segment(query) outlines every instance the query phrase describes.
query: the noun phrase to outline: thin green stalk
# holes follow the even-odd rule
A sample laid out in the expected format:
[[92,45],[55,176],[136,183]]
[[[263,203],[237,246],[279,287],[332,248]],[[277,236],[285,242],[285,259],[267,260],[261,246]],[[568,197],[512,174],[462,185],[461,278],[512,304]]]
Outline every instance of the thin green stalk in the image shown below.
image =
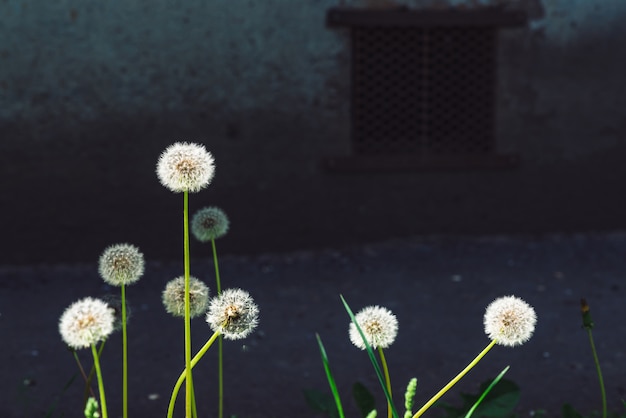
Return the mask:
[[[223,418],[223,400],[224,396],[223,375],[223,339],[221,335],[218,340],[218,418]],[[221,285],[218,262],[217,252],[216,248],[215,239],[211,239],[212,247],[212,251],[215,270],[216,280],[216,288],[218,296],[221,292]]]
[[391,401],[392,397],[392,391],[390,377],[386,360],[382,348],[378,346],[378,350],[381,361],[387,389],[389,394],[388,405],[388,418],[392,418],[393,414],[392,413]]
[[414,414],[412,418],[418,418],[424,413],[442,396],[462,378],[466,374],[481,360],[496,343],[496,340],[492,340],[488,346],[480,352],[469,364],[446,385],[436,394],[419,410]]
[[587,331],[594,360],[599,381],[600,389],[601,393],[602,405],[603,410],[602,417],[606,418],[608,412],[607,408],[607,404],[606,393],[602,374],[598,356],[595,346],[594,340],[592,334],[592,329],[594,325],[593,321],[591,317],[589,306],[585,299],[581,299],[581,307],[583,326]]
[[497,383],[501,380],[505,373],[509,370],[510,366],[506,366],[494,380],[489,385],[470,409],[465,416],[465,418],[470,418],[481,403]]
[[384,382],[384,378],[379,366],[372,348],[357,321],[354,314],[346,301],[342,295],[339,296],[351,320],[354,324],[366,347],[366,350],[371,363],[374,368],[376,374],[384,394],[387,400],[389,405],[391,406],[392,412],[394,418],[399,418],[399,415],[394,405],[391,401],[391,395],[388,390],[386,385]]
[[221,286],[219,268],[216,248],[215,239],[211,239],[212,245],[212,249],[214,264],[216,276],[216,289],[218,296],[221,292]]
[[[95,373],[95,368],[93,365],[88,376],[86,376],[83,368],[79,358],[75,350],[72,350],[74,357],[77,362],[78,366],[85,381],[85,386],[83,404],[83,410],[87,403],[90,394],[93,398],[96,398],[95,394],[91,385],[92,378]],[[100,359],[106,340],[103,340],[98,351],[98,355]]]
[[102,376],[99,359],[99,355],[94,344],[91,345],[92,352],[94,359],[94,364],[96,372],[98,383],[100,399],[100,403],[102,414],[102,418],[108,418],[104,388]]
[[316,337],[320,351],[322,359],[323,364],[329,385],[336,405],[339,418],[345,418],[341,400],[340,397],[335,380],[331,372],[328,357],[320,336],[316,332]]
[[603,412],[602,417],[605,418],[607,417],[607,401],[605,388],[603,378],[602,372],[600,366],[599,360],[595,346],[593,338],[591,329],[587,329],[588,334],[594,360],[599,381],[602,403],[602,408]]
[[123,282],[121,285],[121,303],[122,325],[123,365],[123,418],[128,418],[128,368],[127,345],[126,303],[125,289],[125,285]]
[[[183,370],[180,375],[173,389],[171,398],[169,404],[168,409],[168,413],[167,417],[172,418],[174,409],[175,401],[177,397],[179,391],[182,384],[186,379],[187,374],[187,370]],[[217,330],[205,344],[200,350],[193,358],[190,363],[190,367],[192,368],[196,365],[220,334]]]
[[188,196],[188,191],[184,190],[184,197],[183,223],[184,229],[184,278],[185,282],[184,307],[184,326],[185,348],[186,393],[185,402],[186,418],[192,418],[192,393],[193,387],[192,383],[191,362],[191,338],[190,315],[190,266],[189,243]]

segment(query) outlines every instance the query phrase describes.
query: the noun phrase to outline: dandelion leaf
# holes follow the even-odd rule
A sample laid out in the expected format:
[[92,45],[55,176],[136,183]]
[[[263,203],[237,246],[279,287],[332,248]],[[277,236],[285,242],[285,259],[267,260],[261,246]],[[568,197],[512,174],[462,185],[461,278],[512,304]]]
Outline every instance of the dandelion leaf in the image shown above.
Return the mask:
[[[472,418],[501,418],[514,416],[513,411],[519,400],[520,394],[520,389],[515,383],[509,380],[501,379],[492,389],[482,401],[472,415]],[[445,418],[453,418],[464,417],[467,413],[478,400],[483,392],[487,389],[493,379],[491,379],[482,383],[479,390],[476,394],[472,394],[460,393],[463,402],[461,407],[455,407],[442,401],[434,404],[446,411]]]
[[352,388],[352,393],[356,403],[358,407],[362,417],[368,417],[371,411],[375,410],[375,400],[373,396],[365,386],[359,382],[355,382]]
[[330,418],[339,418],[339,414],[334,400],[332,396],[314,389],[304,389],[303,392],[308,405],[312,409],[317,412],[325,414]]

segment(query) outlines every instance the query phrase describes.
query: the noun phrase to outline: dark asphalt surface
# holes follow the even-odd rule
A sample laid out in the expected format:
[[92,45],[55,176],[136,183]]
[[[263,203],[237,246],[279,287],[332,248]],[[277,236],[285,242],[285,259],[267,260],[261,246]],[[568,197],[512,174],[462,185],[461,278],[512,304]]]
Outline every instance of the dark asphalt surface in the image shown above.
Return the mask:
[[[376,392],[380,417],[385,407],[367,356],[350,343],[347,330],[349,321],[338,296],[342,293],[355,311],[374,303],[391,309],[400,320],[397,341],[386,351],[396,398],[400,399],[410,377],[418,377],[417,405],[421,405],[489,343],[481,327],[484,308],[496,297],[512,294],[523,298],[537,310],[538,326],[532,339],[523,346],[512,348],[496,346],[445,400],[458,403],[458,391],[474,391],[480,383],[510,364],[507,376],[521,386],[520,416],[528,416],[533,410],[544,409],[554,417],[566,401],[586,413],[600,408],[599,390],[587,336],[580,323],[579,299],[588,299],[596,326],[594,331],[611,409],[620,409],[620,398],[626,398],[626,233],[533,237],[438,237],[395,240],[356,247],[246,257],[225,255],[219,259],[223,288],[240,287],[249,291],[260,306],[260,327],[246,340],[225,342],[225,373],[226,411],[241,418],[274,417],[314,417],[301,394],[304,388],[328,389],[315,340],[316,331],[322,337],[350,417],[358,416],[349,395],[351,385],[358,380]],[[63,395],[62,388],[77,370],[74,360],[58,335],[57,321],[65,307],[79,298],[116,292],[98,279],[96,253],[92,264],[0,267],[0,318],[2,367],[0,417],[40,417],[58,401],[54,416],[79,417],[82,387],[77,379]],[[171,389],[183,363],[183,323],[165,313],[159,296],[167,281],[182,273],[182,262],[158,262],[147,257],[146,275],[126,292],[133,311],[129,326],[130,410],[132,417],[165,417]],[[110,417],[121,416],[121,336],[116,333],[106,344],[102,360]],[[194,372],[200,416],[216,416],[216,355],[211,350]],[[192,259],[192,274],[214,287],[213,267],[210,258]],[[202,318],[192,322],[194,346],[199,348],[211,334]],[[210,247],[194,247],[194,255],[210,254]],[[89,364],[89,351],[79,353],[85,364]],[[441,414],[434,409],[425,416]]]

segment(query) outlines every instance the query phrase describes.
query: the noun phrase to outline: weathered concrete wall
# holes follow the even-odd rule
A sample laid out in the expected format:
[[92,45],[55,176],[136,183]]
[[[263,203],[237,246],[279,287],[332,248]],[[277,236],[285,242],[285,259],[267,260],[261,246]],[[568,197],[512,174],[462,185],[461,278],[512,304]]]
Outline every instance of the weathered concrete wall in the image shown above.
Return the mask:
[[[0,0],[0,198],[3,253],[0,262],[95,260],[106,244],[127,240],[143,247],[148,257],[177,257],[180,253],[180,199],[160,186],[153,171],[158,155],[170,143],[181,139],[202,142],[216,155],[217,175],[209,189],[191,197],[192,210],[207,204],[221,205],[232,217],[232,229],[221,245],[225,252],[281,250],[421,233],[538,232],[557,230],[626,228],[622,214],[626,123],[626,56],[621,54],[626,37],[626,4],[620,1],[531,0],[514,2],[533,16],[528,28],[506,31],[501,37],[498,133],[502,149],[520,152],[524,164],[515,171],[335,175],[322,170],[319,163],[324,156],[349,153],[349,39],[345,32],[324,28],[325,9],[338,4],[331,0],[242,2],[190,0],[58,1]],[[446,7],[449,1],[410,1],[413,7]],[[474,1],[473,5],[499,3]]]

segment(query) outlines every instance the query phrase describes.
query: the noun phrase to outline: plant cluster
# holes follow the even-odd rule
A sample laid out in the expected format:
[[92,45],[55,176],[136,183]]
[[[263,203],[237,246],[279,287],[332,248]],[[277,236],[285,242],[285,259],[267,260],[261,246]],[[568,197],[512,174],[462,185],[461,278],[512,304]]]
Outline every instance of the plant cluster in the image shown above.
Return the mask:
[[[173,316],[183,318],[184,328],[184,367],[173,387],[167,413],[168,418],[173,417],[175,404],[180,389],[185,383],[185,417],[198,418],[192,370],[212,345],[218,341],[218,417],[223,418],[223,339],[237,340],[247,337],[258,325],[259,310],[252,297],[247,291],[237,288],[222,290],[215,240],[225,235],[229,227],[228,216],[218,207],[204,207],[193,215],[190,229],[189,214],[189,193],[199,192],[208,186],[214,175],[214,158],[201,144],[177,142],[167,148],[159,157],[156,172],[161,184],[172,192],[183,194],[183,274],[168,282],[162,294],[162,300],[165,310]],[[126,286],[136,283],[144,273],[144,257],[138,248],[130,244],[123,243],[113,245],[105,249],[99,260],[99,274],[107,284],[121,287],[121,302],[87,297],[71,304],[60,317],[59,326],[61,337],[73,353],[86,385],[84,412],[85,417],[109,417],[100,360],[105,341],[114,330],[122,329],[122,417],[128,418],[128,379]],[[216,295],[211,298],[209,287],[202,281],[190,275],[190,258],[189,249],[190,232],[199,242],[211,242],[215,269]],[[190,319],[203,315],[213,333],[201,349],[192,357]],[[93,367],[89,375],[85,372],[75,350],[90,348],[93,356]],[[99,395],[97,400],[90,386],[94,373],[97,379]]]
[[[189,194],[204,190],[214,177],[214,158],[201,144],[178,142],[168,147],[159,157],[156,172],[159,180],[164,187],[183,196],[183,274],[169,281],[161,294],[165,310],[172,315],[183,319],[184,341],[184,364],[181,372],[174,384],[166,416],[172,418],[179,391],[185,385],[185,418],[198,418],[192,369],[216,341],[218,349],[218,394],[217,417],[223,418],[223,339],[236,340],[246,338],[258,325],[259,309],[248,291],[236,288],[222,290],[215,240],[227,234],[230,219],[218,207],[206,207],[198,211],[189,223]],[[418,418],[434,405],[444,408],[449,418],[477,416],[510,417],[519,392],[515,384],[502,378],[508,366],[494,379],[483,384],[478,395],[463,394],[464,404],[459,408],[438,401],[496,345],[511,347],[520,346],[532,337],[537,321],[535,310],[526,302],[515,296],[499,297],[487,306],[483,317],[484,331],[490,342],[475,358],[415,412],[414,398],[417,388],[417,378],[411,379],[405,391],[402,416],[394,401],[390,373],[384,351],[395,341],[399,327],[397,318],[389,309],[379,306],[367,306],[355,314],[342,295],[341,300],[349,317],[348,338],[358,348],[367,352],[386,400],[387,418]],[[128,418],[128,388],[127,325],[129,313],[126,301],[126,287],[137,282],[144,275],[144,256],[136,246],[125,243],[108,246],[99,257],[98,273],[106,283],[120,288],[121,299],[101,299],[86,297],[71,304],[62,314],[59,321],[59,332],[74,356],[85,383],[84,415],[89,418],[98,417],[108,418],[106,395],[100,362],[104,345],[110,334],[117,330],[122,331],[122,417]],[[345,418],[343,405],[321,337],[316,336],[332,397],[313,390],[305,391],[306,399],[313,408],[335,418]],[[189,247],[190,232],[198,241],[211,244],[215,272],[216,294],[212,297],[206,283],[191,275]],[[190,319],[203,316],[213,333],[199,351],[192,356]],[[593,326],[587,303],[582,302],[583,326],[588,332],[602,392],[603,418],[607,417],[606,398],[601,371],[591,332]],[[374,418],[377,414],[373,397],[362,384],[354,385],[354,395],[363,417]],[[87,348],[91,350],[93,365],[90,373],[86,373],[75,351]],[[562,411],[565,418],[582,417],[567,404]],[[98,386],[98,397],[91,388],[91,382],[95,374]]]

